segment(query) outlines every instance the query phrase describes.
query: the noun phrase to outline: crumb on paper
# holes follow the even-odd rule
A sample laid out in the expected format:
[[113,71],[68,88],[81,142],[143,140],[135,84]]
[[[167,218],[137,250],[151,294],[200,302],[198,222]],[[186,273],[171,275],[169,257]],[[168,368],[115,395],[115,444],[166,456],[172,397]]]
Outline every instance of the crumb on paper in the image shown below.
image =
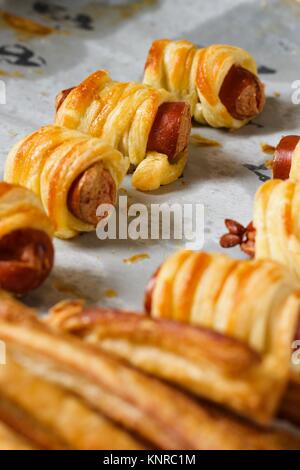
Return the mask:
[[145,253],[140,253],[142,254],[137,254],[125,259],[123,259],[123,263],[126,264],[132,264],[142,260],[148,259],[150,258],[149,254]]
[[0,76],[5,77],[22,78],[26,76],[21,72],[19,71],[7,71],[3,69],[0,69]]
[[270,145],[271,144],[265,143],[261,143],[260,146],[261,146],[261,150],[265,153],[267,154],[274,155],[275,151],[275,147]]
[[275,91],[273,94],[274,97],[280,97],[281,95],[282,94],[278,91]]
[[118,296],[117,292],[113,289],[107,289],[106,291],[105,289],[104,295],[105,297],[110,298],[116,298]]
[[84,298],[86,297],[81,291],[80,289],[73,285],[65,282],[60,279],[54,279],[52,285],[56,290],[64,294],[71,295],[75,297]]
[[37,22],[30,19],[15,15],[4,11],[0,11],[0,16],[5,23],[7,25],[17,31],[28,34],[34,36],[45,36],[54,33],[55,29],[41,24]]
[[191,140],[193,144],[198,146],[217,147],[221,147],[222,145],[221,143],[215,140],[209,139],[199,134],[192,134],[191,136]]

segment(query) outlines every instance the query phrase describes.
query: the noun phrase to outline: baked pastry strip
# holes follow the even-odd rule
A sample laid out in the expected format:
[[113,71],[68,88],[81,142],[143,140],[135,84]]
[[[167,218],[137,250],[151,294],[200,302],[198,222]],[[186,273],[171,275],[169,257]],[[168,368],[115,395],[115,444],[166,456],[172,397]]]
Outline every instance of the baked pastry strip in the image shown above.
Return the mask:
[[[95,307],[86,309],[80,304],[63,302],[52,309],[46,320],[51,325],[61,331],[70,332],[112,354],[125,360],[135,367],[175,384],[199,397],[203,397],[259,422],[264,423],[271,420],[275,413],[287,379],[283,376],[273,376],[269,366],[270,358],[266,359],[245,343],[211,330],[164,319],[159,320],[132,313]],[[274,393],[275,399],[269,400],[270,389]]]

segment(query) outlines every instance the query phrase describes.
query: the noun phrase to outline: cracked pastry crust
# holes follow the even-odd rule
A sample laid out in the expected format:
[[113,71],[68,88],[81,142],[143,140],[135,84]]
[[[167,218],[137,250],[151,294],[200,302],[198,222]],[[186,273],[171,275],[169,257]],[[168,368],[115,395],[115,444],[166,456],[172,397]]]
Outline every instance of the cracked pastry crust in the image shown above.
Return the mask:
[[187,160],[188,150],[184,149],[179,155],[174,163],[169,162],[167,155],[155,152],[147,152],[147,145],[152,126],[159,107],[162,103],[176,101],[174,96],[164,90],[159,90],[134,82],[124,83],[113,81],[106,71],[101,70],[96,72],[84,80],[81,84],[70,91],[57,111],[56,124],[71,129],[77,129],[92,136],[103,139],[129,157],[130,163],[135,167],[132,182],[136,188],[144,191],[157,189],[162,185],[168,184],[176,180],[182,173]]
[[[157,88],[164,88],[175,94],[180,99],[185,99],[191,106],[192,115],[196,121],[202,124],[208,124],[213,127],[223,127],[237,129],[248,123],[250,119],[237,119],[232,116],[221,100],[219,95],[226,76],[233,66],[239,66],[257,76],[257,65],[251,55],[241,48],[227,45],[212,45],[204,49],[197,48],[192,42],[185,40],[172,41],[165,39],[154,41],[149,52],[145,67],[144,83]],[[263,101],[263,87],[261,91]]]
[[7,158],[5,169],[5,180],[11,183],[19,184],[32,190],[40,199],[55,228],[55,235],[61,238],[71,238],[82,232],[87,232],[95,229],[94,225],[83,222],[72,214],[68,207],[68,194],[71,187],[76,178],[95,163],[101,162],[110,173],[118,189],[128,169],[128,160],[119,152],[106,143],[96,138],[92,138],[77,131],[55,126],[45,126],[25,138],[14,146]]
[[271,259],[281,263],[287,267],[294,274],[300,279],[300,228],[299,221],[300,199],[300,185],[292,180],[286,180],[284,181],[275,179],[268,181],[261,186],[258,190],[255,197],[253,219],[253,224],[256,230],[255,243],[255,256],[257,260],[267,259]]

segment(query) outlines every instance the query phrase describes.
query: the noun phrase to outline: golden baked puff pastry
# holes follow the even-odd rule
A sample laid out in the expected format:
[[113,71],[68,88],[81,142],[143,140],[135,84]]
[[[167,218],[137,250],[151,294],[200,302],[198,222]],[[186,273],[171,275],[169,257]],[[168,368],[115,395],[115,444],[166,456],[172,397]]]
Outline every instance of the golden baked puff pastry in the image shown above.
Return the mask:
[[[152,318],[139,314],[96,307],[83,308],[82,304],[68,301],[59,304],[52,309],[46,321],[57,330],[74,334],[93,345],[126,361],[136,368],[172,383],[193,394],[224,406],[261,423],[270,422],[281,401],[282,394],[289,378],[289,340],[293,337],[295,322],[290,320],[288,311],[276,322],[275,327],[285,328],[285,320],[289,331],[283,334],[282,340],[278,341],[279,334],[267,336],[273,341],[277,341],[278,351],[274,345],[259,353],[242,341],[204,327],[191,325],[164,318]],[[285,405],[290,405],[290,399],[286,396]]]
[[65,239],[73,237],[80,232],[86,232],[94,230],[101,217],[97,215],[97,208],[102,204],[115,204],[117,195],[117,191],[128,169],[128,159],[123,157],[121,153],[100,139],[92,138],[77,131],[55,126],[46,126],[26,137],[14,146],[7,158],[5,170],[5,181],[16,183],[31,189],[40,199],[55,228],[55,236]]
[[14,293],[23,294],[40,286],[48,276],[53,266],[54,252],[52,238],[54,229],[48,217],[45,213],[39,200],[34,193],[25,188],[0,181],[0,287]]
[[299,218],[300,204],[300,184],[290,180],[280,180],[274,179],[263,184],[256,193],[254,205],[253,224],[255,231],[255,259],[271,259],[279,262],[286,266],[292,272],[300,278],[300,222]]
[[113,81],[107,71],[97,71],[86,79],[78,86],[64,91],[58,95],[56,105],[57,112],[55,124],[72,129],[77,129],[92,136],[103,139],[129,157],[131,165],[135,169],[132,179],[132,183],[137,189],[145,191],[158,189],[162,185],[168,184],[176,180],[182,173],[187,160],[188,144],[191,125],[191,118],[189,105],[184,102],[177,102],[175,97],[165,90],[158,90],[135,82],[125,83]]
[[[291,173],[295,170],[295,178],[283,179],[273,179],[264,183],[258,190],[255,196],[253,215],[253,220],[246,228],[237,222],[229,219],[224,222],[230,232],[221,237],[220,243],[223,248],[229,248],[238,245],[248,255],[257,259],[270,259],[281,263],[291,270],[300,279],[300,227],[299,220],[300,198],[300,187],[297,177],[299,173],[297,169],[297,156],[292,160]],[[287,170],[285,166],[280,163],[276,170],[280,171],[282,177],[284,177],[283,172]]]
[[178,99],[184,99],[190,104],[192,116],[197,122],[215,127],[221,127],[237,129],[245,125],[262,111],[265,103],[264,87],[257,75],[257,69],[256,62],[250,54],[241,48],[227,45],[212,45],[206,48],[198,49],[191,41],[182,40],[174,41],[163,39],[154,41],[150,49],[145,66],[144,83],[157,88],[164,88],[175,94]]
[[[167,259],[162,265],[149,284],[145,298],[145,305],[146,311],[156,318],[167,318],[210,328],[229,336],[239,339],[251,346],[255,350],[261,353],[279,353],[285,332],[285,328],[295,333],[298,312],[299,298],[295,293],[300,287],[300,283],[296,276],[280,264],[270,260],[255,260],[247,261],[231,259],[225,255],[217,253],[194,252],[185,250],[177,253]],[[285,353],[289,354],[289,346],[284,346],[288,349]],[[288,333],[289,337],[294,334]]]

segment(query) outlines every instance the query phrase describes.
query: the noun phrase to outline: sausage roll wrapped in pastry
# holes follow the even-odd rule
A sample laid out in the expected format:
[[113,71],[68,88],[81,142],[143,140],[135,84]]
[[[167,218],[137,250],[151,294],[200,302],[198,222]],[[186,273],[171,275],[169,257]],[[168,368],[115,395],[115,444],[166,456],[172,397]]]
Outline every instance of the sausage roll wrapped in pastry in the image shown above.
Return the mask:
[[184,40],[174,41],[163,39],[154,41],[149,52],[145,67],[144,83],[157,88],[164,88],[175,94],[178,99],[184,99],[190,104],[192,115],[197,122],[215,127],[240,128],[262,112],[265,102],[264,87],[257,75],[257,68],[256,63],[252,56],[243,49],[227,45],[212,45],[206,48],[199,49],[191,42]]
[[[10,410],[10,403],[13,409],[31,417],[33,422],[38,422],[34,429],[26,424],[24,432],[33,434],[42,429],[65,441],[66,444],[73,442],[72,448],[78,448],[76,443],[89,441],[91,416],[82,415],[82,406],[87,407],[102,420],[103,432],[98,434],[99,428],[95,427],[95,439],[109,448],[116,448],[118,439],[119,445],[126,444],[128,449],[136,447],[140,450],[143,441],[148,442],[151,448],[180,450],[189,449],[300,449],[299,438],[288,431],[278,432],[271,429],[263,430],[214,407],[193,398],[175,388],[131,367],[123,361],[97,347],[92,347],[83,340],[56,330],[30,315],[21,318],[12,311],[0,309],[0,337],[6,342],[9,364],[0,375],[3,386],[0,391],[5,396],[3,409],[12,424],[15,415]],[[30,402],[27,397],[19,396],[10,377],[27,387],[33,386],[33,393],[36,399]],[[60,402],[61,395],[63,406],[55,420],[53,412]],[[41,405],[43,395],[46,406]]]
[[246,254],[259,260],[264,259],[269,259],[274,260],[283,264],[300,279],[300,228],[299,221],[300,199],[300,184],[291,179],[285,180],[274,179],[264,183],[258,190],[256,194],[254,203],[253,220],[246,228],[234,221],[230,220],[224,221],[230,232],[222,236],[220,242],[222,247],[228,248],[239,245]]
[[272,164],[273,178],[278,179],[284,179],[284,180],[289,178],[298,181],[300,180],[300,136],[293,135],[289,135],[282,138],[279,143],[275,150],[274,158]]
[[45,213],[39,200],[34,193],[25,188],[0,181],[0,287],[4,289],[18,294],[22,294],[37,288],[43,283],[48,276],[53,266],[54,252],[52,241],[53,231],[53,227],[48,217]]
[[46,126],[33,133],[14,146],[7,159],[5,170],[5,177],[6,181],[19,184],[32,190],[40,199],[55,228],[55,235],[61,238],[72,238],[80,232],[86,232],[94,230],[98,222],[104,215],[97,215],[97,208],[102,204],[115,204],[117,195],[117,191],[128,169],[128,159],[123,157],[121,153],[109,145],[98,139],[90,137],[77,131],[55,126]]
[[[145,310],[155,318],[167,318],[208,327],[243,341],[262,354],[277,348],[280,343],[281,325],[290,325],[291,338],[294,337],[298,315],[297,309],[300,300],[295,293],[300,287],[300,283],[296,276],[279,263],[269,260],[256,260],[246,261],[233,259],[219,253],[194,252],[186,250],[177,253],[166,260],[153,277],[148,286],[145,296]],[[260,309],[256,308],[259,300]],[[255,296],[252,295],[255,288]]]
[[158,90],[135,82],[123,83],[113,81],[106,71],[98,71],[87,78],[77,87],[62,92],[57,98],[56,106],[57,110],[56,124],[72,129],[77,129],[92,136],[104,139],[111,145],[119,150],[130,159],[130,163],[135,169],[132,180],[134,186],[141,190],[153,190],[176,180],[182,173],[187,160],[188,143],[191,126],[191,118],[189,105],[184,102],[176,102],[174,96],[164,90]]

